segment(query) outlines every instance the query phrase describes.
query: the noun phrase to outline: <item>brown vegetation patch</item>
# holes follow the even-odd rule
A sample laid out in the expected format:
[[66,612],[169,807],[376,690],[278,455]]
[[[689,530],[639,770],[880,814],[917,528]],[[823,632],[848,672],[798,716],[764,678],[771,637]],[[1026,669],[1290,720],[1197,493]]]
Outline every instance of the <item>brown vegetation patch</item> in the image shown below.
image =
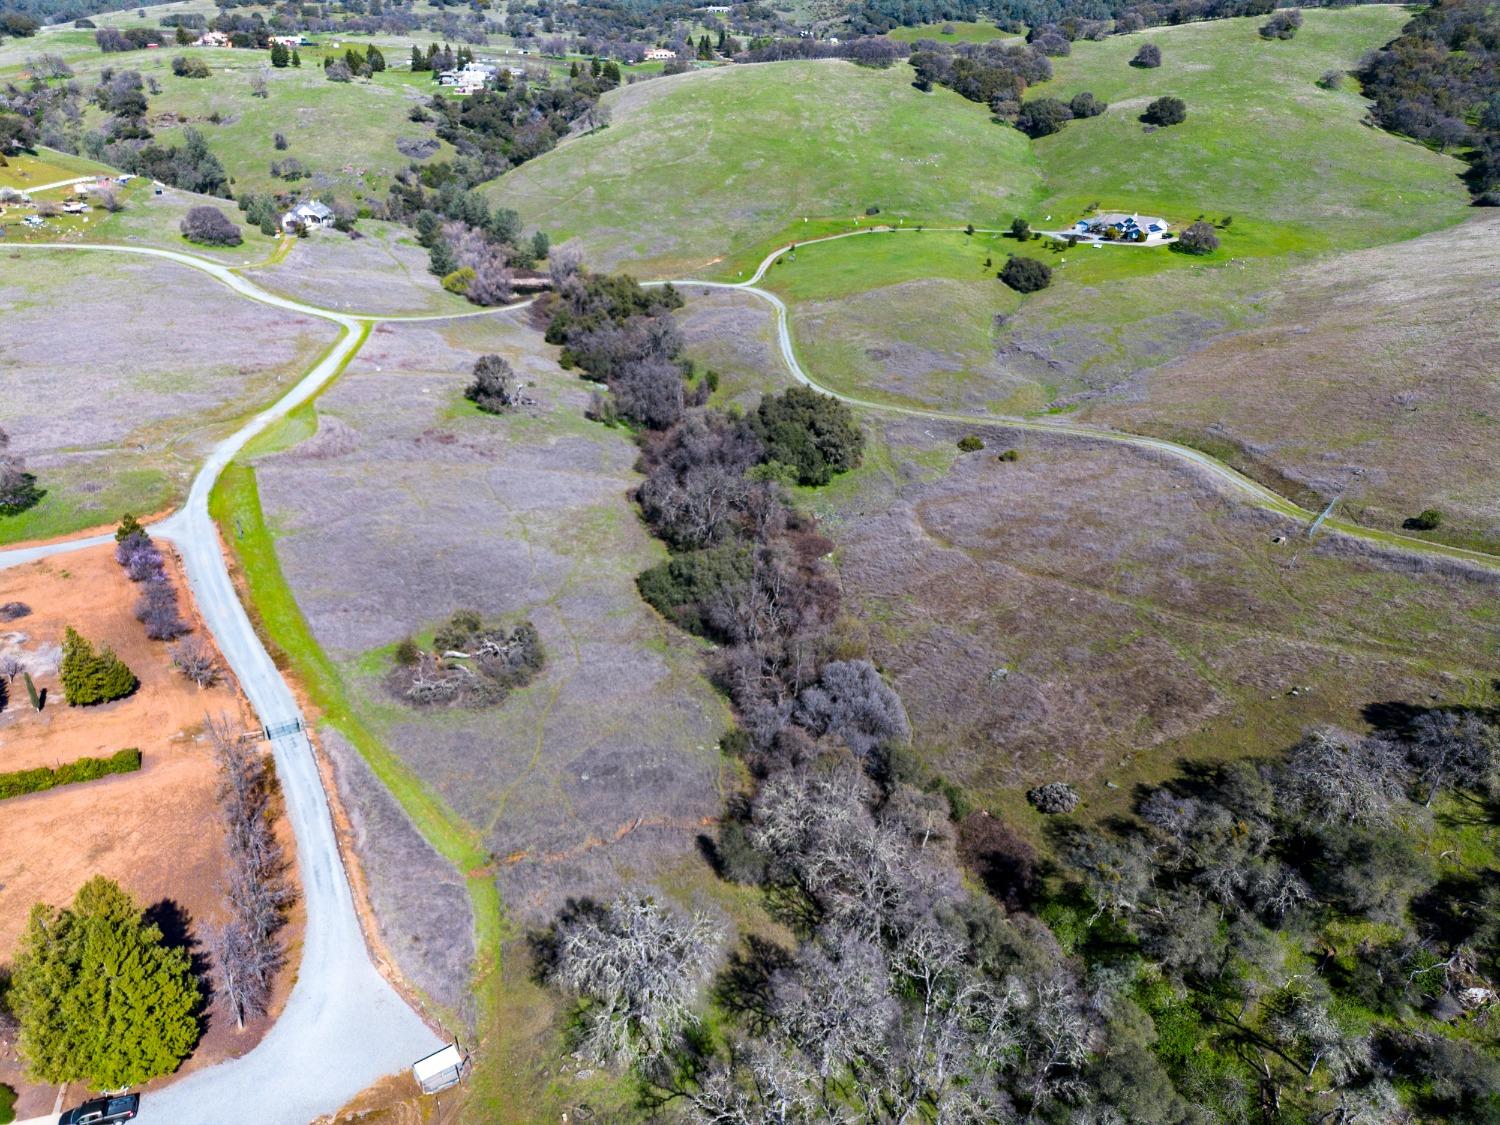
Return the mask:
[[1309,546],[1301,528],[1222,495],[1209,483],[1162,459],[1117,447],[1016,436],[1022,457],[1003,463],[987,452],[954,459],[946,470],[930,468],[961,431],[910,421],[887,427],[893,468],[864,474],[859,490],[839,504],[835,524],[846,591],[868,621],[875,653],[907,704],[918,745],[927,748],[943,773],[984,794],[1056,779],[1102,783],[1165,765],[1179,752],[1260,752],[1280,747],[1314,721],[1359,722],[1359,708],[1371,701],[1483,692],[1488,679],[1472,665],[1474,653],[1493,651],[1500,634],[1483,606],[1494,597],[1495,583],[1459,568],[1434,568],[1352,550],[1335,538]]
[[1393,528],[1428,506],[1445,510],[1449,530],[1462,537],[1500,543],[1500,497],[1493,470],[1500,458],[1500,324],[1493,312],[1500,300],[1500,218],[1490,215],[1408,242],[1344,255],[1297,271],[1283,282],[1279,303],[1261,327],[1220,338],[1179,361],[1151,372],[1140,396],[1089,406],[1090,418],[1205,445],[1239,447],[1246,462],[1262,461],[1327,498],[1344,493],[1346,510],[1362,521]]

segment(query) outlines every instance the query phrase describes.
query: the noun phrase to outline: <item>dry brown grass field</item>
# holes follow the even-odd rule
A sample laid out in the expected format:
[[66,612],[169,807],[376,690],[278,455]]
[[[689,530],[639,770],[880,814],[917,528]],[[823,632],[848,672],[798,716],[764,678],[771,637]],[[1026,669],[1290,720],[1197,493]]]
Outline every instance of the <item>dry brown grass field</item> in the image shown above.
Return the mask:
[[294,241],[288,253],[276,262],[246,271],[246,277],[264,288],[316,306],[349,312],[389,315],[412,315],[474,311],[463,299],[447,292],[428,270],[428,253],[417,245],[411,231],[395,225],[366,219],[358,224],[358,237],[329,229]]
[[277,396],[335,339],[335,328],[325,322],[284,312],[239,297],[190,268],[169,262],[118,255],[28,251],[7,255],[0,267],[0,305],[5,308],[5,330],[0,336],[0,365],[5,371],[5,393],[0,404],[0,422],[47,494],[38,506],[18,516],[0,518],[0,542],[45,536],[114,521],[125,511],[152,512],[173,503],[197,470],[202,451],[240,416]]
[[[1095,805],[1108,808],[1128,798],[1132,782],[1165,776],[1180,758],[1269,752],[1319,723],[1361,724],[1366,706],[1391,701],[1491,702],[1497,690],[1486,654],[1500,646],[1496,576],[1375,555],[1333,536],[1309,542],[1300,527],[1225,496],[1191,472],[1152,455],[1110,446],[985,430],[986,450],[961,456],[954,445],[965,430],[910,420],[884,424],[870,420],[873,447],[866,466],[824,496],[811,495],[837,542],[840,573],[855,614],[868,626],[875,655],[910,710],[917,744],[938,770],[985,801],[1025,818],[1020,791],[1045,779],[1072,780]],[[1002,463],[995,454],[1014,446],[1021,459]]]
[[[507,907],[523,921],[546,919],[566,895],[606,891],[622,880],[646,879],[696,852],[695,837],[719,808],[721,779],[716,742],[728,722],[723,705],[704,678],[697,645],[674,632],[640,601],[633,580],[661,551],[640,525],[629,502],[635,450],[627,435],[583,420],[588,386],[560,370],[533,330],[501,318],[379,328],[340,382],[318,400],[318,432],[302,444],[256,462],[261,498],[286,577],[319,642],[336,662],[381,739],[487,841]],[[532,619],[547,646],[547,665],[536,680],[495,709],[419,711],[395,700],[383,684],[397,640],[432,629],[458,608],[474,608],[491,619]],[[486,350],[507,356],[527,381],[536,404],[506,418],[481,415],[460,397],[473,361]]]
[[1124,428],[1180,438],[1212,448],[1225,446],[1233,459],[1265,465],[1327,498],[1344,490],[1346,510],[1360,521],[1391,528],[1427,507],[1438,507],[1457,538],[1500,545],[1500,318],[1500,217],[1485,213],[1466,224],[1407,242],[1342,256],[1294,271],[1285,279],[1264,316],[1243,331],[1223,336],[1169,364],[1144,372],[1087,407],[1084,416]]

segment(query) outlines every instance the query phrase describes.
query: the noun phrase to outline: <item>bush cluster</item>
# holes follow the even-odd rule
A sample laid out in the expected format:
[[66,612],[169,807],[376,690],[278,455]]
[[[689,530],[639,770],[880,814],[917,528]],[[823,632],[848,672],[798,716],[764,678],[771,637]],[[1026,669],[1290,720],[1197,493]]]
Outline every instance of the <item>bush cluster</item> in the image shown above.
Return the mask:
[[394,665],[387,677],[388,689],[401,700],[419,706],[441,705],[488,706],[502,702],[512,690],[527,685],[545,664],[545,649],[534,625],[528,620],[509,630],[486,626],[477,611],[459,610],[435,633],[431,651],[425,651],[409,637],[397,646]]
[[110,775],[137,771],[141,765],[141,754],[138,749],[129,748],[117,752],[107,758],[85,757],[55,768],[43,767],[0,773],[0,799],[34,793],[65,785],[93,780]]
[[1049,286],[1051,282],[1051,270],[1045,263],[1037,259],[1012,254],[998,275],[1006,285],[1020,293],[1030,293],[1039,291]]

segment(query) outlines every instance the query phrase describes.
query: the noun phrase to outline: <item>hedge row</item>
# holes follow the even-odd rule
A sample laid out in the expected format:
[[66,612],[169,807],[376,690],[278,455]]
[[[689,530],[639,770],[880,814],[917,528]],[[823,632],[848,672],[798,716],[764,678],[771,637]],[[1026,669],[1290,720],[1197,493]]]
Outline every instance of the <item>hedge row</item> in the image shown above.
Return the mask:
[[0,800],[43,791],[59,786],[98,779],[105,776],[136,771],[141,767],[141,752],[135,748],[126,748],[106,758],[85,757],[57,768],[40,767],[0,774]]

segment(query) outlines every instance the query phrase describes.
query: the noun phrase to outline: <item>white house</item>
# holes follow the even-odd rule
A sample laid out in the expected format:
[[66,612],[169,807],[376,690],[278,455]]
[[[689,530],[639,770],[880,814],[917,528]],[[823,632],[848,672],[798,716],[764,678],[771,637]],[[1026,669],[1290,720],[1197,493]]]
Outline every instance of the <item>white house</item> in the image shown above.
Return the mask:
[[668,61],[676,59],[677,56],[675,52],[664,48],[655,48],[647,50],[644,54],[645,61]]
[[226,33],[219,31],[207,31],[196,40],[194,45],[201,47],[228,48],[233,46],[230,36]]
[[281,222],[282,230],[291,234],[300,229],[314,230],[333,224],[333,212],[328,206],[318,201],[310,201],[298,205],[283,215]]
[[485,62],[471,61],[460,68],[441,72],[438,79],[440,85],[451,88],[457,93],[466,95],[474,93],[484,88],[490,79],[498,73],[498,67],[494,64]]

